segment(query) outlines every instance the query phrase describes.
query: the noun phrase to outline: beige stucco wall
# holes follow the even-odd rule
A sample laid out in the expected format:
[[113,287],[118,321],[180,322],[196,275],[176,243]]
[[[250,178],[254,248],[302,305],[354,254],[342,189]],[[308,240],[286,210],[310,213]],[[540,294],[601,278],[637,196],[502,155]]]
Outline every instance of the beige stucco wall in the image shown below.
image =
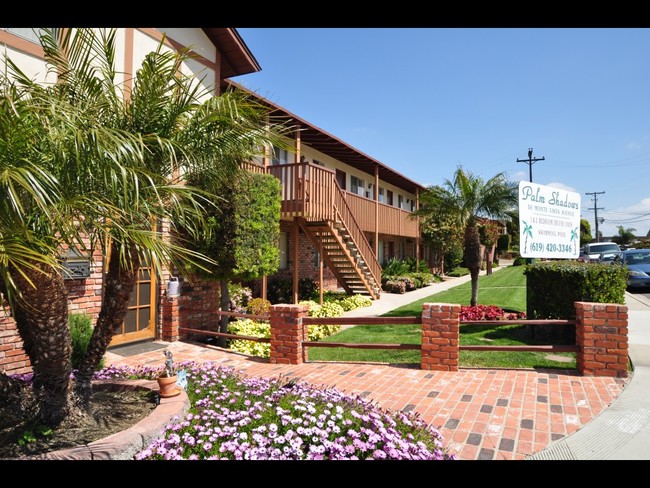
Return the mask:
[[[353,175],[361,179],[365,182],[365,190],[370,191],[370,199],[373,199],[373,190],[368,188],[368,182],[374,184],[375,178],[374,176],[359,170],[343,162],[339,161],[308,146],[303,143],[301,146],[301,153],[307,161],[311,162],[315,159],[324,164],[325,167],[334,170],[338,169],[346,173],[346,189],[350,192],[351,184],[350,176]],[[393,185],[387,183],[379,179],[379,187],[392,191],[394,195],[393,202],[394,207],[398,207],[398,195],[402,195],[405,200],[415,200],[415,194],[410,193]],[[411,210],[408,206],[407,210]]]
[[[126,28],[120,28],[116,30],[115,43],[115,54],[116,82],[122,85],[127,77],[134,75],[146,55],[157,48],[162,36],[160,32],[155,36],[149,35],[149,30],[133,29],[133,62],[127,67],[126,62]],[[5,54],[17,64],[32,79],[41,83],[47,82],[51,83],[55,81],[55,74],[47,74],[47,68],[43,59],[36,55],[27,53],[17,48],[12,44],[0,42],[0,69],[5,72]],[[179,29],[164,29],[168,37],[190,48],[210,61],[215,62],[217,55],[216,48],[200,28],[191,28]],[[214,70],[195,60],[189,60],[183,67],[183,72],[187,74],[195,74],[205,90],[205,99],[213,94],[216,75]],[[8,33],[18,35],[22,38],[29,38],[33,44],[38,37],[23,29],[8,29]],[[164,49],[171,50],[167,45]]]

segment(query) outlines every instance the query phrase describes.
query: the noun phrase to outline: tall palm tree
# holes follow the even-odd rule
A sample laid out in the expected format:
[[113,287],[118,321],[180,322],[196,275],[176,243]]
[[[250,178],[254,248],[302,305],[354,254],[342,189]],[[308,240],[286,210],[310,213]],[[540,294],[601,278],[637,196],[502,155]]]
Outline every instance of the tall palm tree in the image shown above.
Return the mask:
[[632,244],[637,238],[635,234],[636,230],[635,228],[624,228],[622,225],[617,226],[618,231],[618,235],[614,236],[612,240],[623,247]]
[[[12,77],[28,92],[31,111],[48,130],[44,142],[49,156],[44,166],[55,177],[61,195],[59,227],[46,226],[41,229],[44,238],[54,241],[56,248],[67,247],[86,252],[99,248],[108,267],[103,284],[101,308],[88,349],[75,376],[76,399],[70,396],[69,380],[55,392],[58,400],[41,404],[41,421],[54,425],[75,411],[72,399],[84,408],[89,404],[92,376],[107,348],[116,326],[123,322],[141,261],[147,261],[159,273],[168,265],[183,271],[188,266],[201,266],[208,258],[187,249],[182,242],[162,233],[159,226],[164,221],[174,227],[181,224],[185,232],[199,234],[202,230],[203,209],[217,198],[184,184],[179,175],[200,169],[205,178],[223,178],[237,169],[240,161],[231,156],[230,146],[247,147],[251,156],[264,150],[264,143],[273,144],[276,132],[268,127],[259,106],[247,100],[241,93],[213,96],[203,90],[195,77],[182,74],[181,65],[187,58],[185,53],[164,51],[162,47],[146,56],[129,98],[124,98],[121,85],[115,80],[115,30],[76,29],[72,30],[43,30],[40,39],[48,65],[57,75],[57,84],[43,87],[30,80],[11,60]],[[49,319],[60,332],[68,327],[65,287],[57,269],[49,267],[40,271],[52,279],[39,284],[39,310],[43,301],[59,303],[59,307]],[[26,328],[46,337],[55,330],[43,331],[41,325],[46,315],[14,313]],[[59,353],[49,350],[51,360],[61,367],[34,372],[36,376],[69,368],[69,351],[62,346]],[[40,349],[28,349],[33,364],[45,352]],[[20,268],[25,275],[33,277],[36,271]],[[36,212],[33,220],[43,222],[42,213]],[[56,376],[63,383],[62,373]]]
[[507,181],[504,173],[499,173],[486,181],[479,177],[458,167],[454,174],[453,179],[446,179],[442,185],[430,186],[421,196],[422,207],[414,213],[424,217],[440,212],[450,216],[463,231],[464,258],[471,275],[471,306],[477,305],[478,295],[478,279],[480,271],[481,259],[479,231],[477,226],[479,217],[498,219],[508,219],[508,214],[517,204],[518,199],[517,184]]

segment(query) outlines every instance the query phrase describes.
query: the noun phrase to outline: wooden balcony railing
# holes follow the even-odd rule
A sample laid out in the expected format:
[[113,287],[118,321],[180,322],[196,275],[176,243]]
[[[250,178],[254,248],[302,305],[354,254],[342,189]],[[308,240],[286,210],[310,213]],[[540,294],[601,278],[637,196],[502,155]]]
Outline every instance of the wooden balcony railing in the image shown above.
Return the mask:
[[[265,171],[281,180],[282,184],[282,203],[281,210],[283,218],[304,217],[308,220],[333,219],[332,211],[337,193],[340,189],[335,178],[335,172],[329,169],[309,163],[295,163],[290,164],[267,166]],[[416,220],[409,218],[410,212],[379,202],[378,232],[382,234],[395,235],[415,238],[419,236],[419,226]],[[343,197],[351,211],[351,214],[362,231],[370,233],[375,233],[375,201],[354,194],[346,191],[342,191]],[[264,172],[264,167],[248,163],[243,167],[255,172]]]
[[[396,235],[410,237],[419,237],[419,227],[417,221],[409,217],[410,212],[383,203],[379,203],[379,211],[378,232],[382,234]],[[346,199],[358,222],[363,231],[368,232],[375,232],[375,208],[376,202],[349,192],[345,192]]]

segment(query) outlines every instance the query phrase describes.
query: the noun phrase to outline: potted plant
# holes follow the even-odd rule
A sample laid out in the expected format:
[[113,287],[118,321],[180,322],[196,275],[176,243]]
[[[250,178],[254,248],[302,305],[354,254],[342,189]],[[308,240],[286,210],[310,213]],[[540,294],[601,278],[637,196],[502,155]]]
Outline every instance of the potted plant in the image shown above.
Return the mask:
[[177,385],[178,376],[173,363],[173,356],[170,350],[165,350],[164,354],[166,358],[165,363],[165,367],[158,377],[157,380],[159,387],[159,395],[164,398],[178,396],[182,390]]

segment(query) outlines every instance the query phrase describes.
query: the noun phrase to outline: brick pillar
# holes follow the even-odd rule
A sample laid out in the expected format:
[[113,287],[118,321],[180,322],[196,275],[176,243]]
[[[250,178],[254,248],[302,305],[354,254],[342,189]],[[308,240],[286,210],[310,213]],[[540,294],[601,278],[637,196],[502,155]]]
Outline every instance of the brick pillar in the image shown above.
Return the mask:
[[174,342],[180,340],[180,333],[179,329],[180,325],[179,314],[180,307],[179,306],[179,296],[164,296],[161,298],[162,304],[162,329],[161,340],[169,342]]
[[426,370],[451,371],[456,372],[459,368],[459,346],[460,304],[424,303],[422,313],[422,334],[421,369]]
[[307,350],[303,351],[302,342],[308,340],[308,326],[303,323],[302,319],[307,315],[308,307],[301,305],[272,305],[270,311],[270,363],[285,364],[300,364],[307,361]]
[[19,374],[28,373],[32,371],[30,360],[23,348],[23,342],[21,337],[17,330],[17,326],[13,318],[7,314],[0,306],[0,371],[9,374]]
[[578,348],[576,356],[577,370],[584,376],[628,377],[628,307],[623,305],[580,302],[575,302],[576,318],[576,341]]

